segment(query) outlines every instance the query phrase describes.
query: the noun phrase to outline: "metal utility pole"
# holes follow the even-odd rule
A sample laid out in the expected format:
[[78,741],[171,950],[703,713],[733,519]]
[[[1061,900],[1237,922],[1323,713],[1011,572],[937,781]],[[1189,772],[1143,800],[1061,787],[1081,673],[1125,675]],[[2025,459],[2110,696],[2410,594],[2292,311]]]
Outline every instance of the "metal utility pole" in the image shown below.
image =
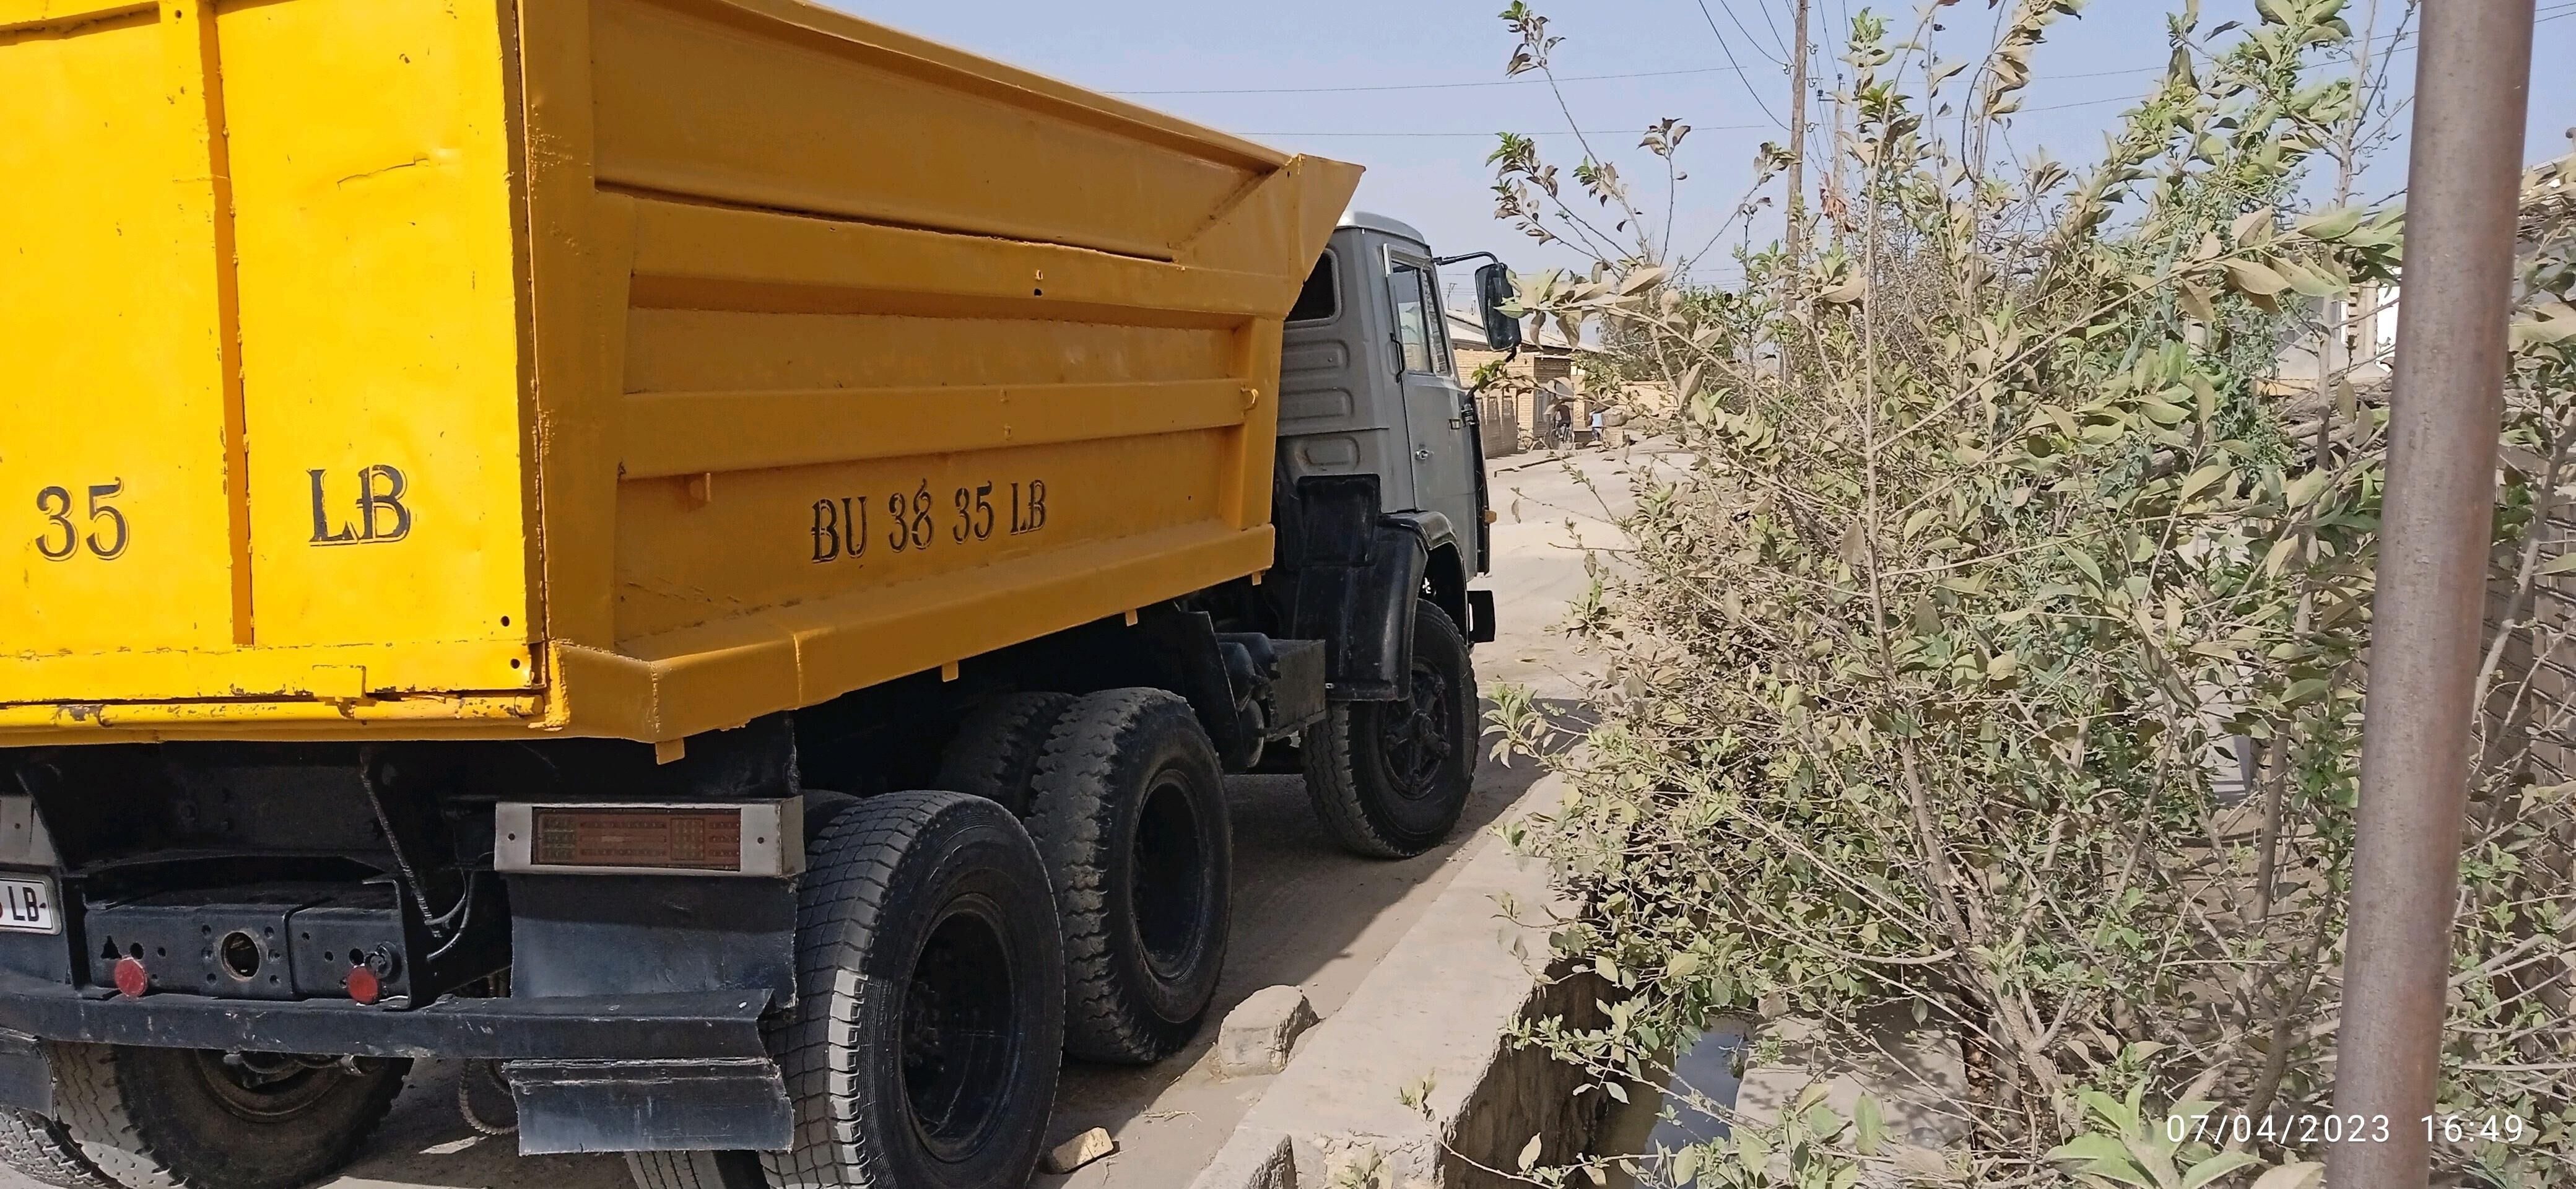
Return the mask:
[[2410,150],[2406,260],[2391,409],[2391,442],[2376,592],[2342,1016],[2338,1033],[2334,1111],[2369,1121],[2364,1134],[2329,1151],[2329,1183],[2337,1189],[2424,1189],[2431,1151],[2423,1118],[2433,1111],[2467,784],[2487,571],[2534,15],[2534,0],[2432,0],[2424,5]]
[[1791,92],[1788,105],[1789,117],[1786,176],[1788,193],[1786,247],[1792,264],[1803,263],[1804,209],[1803,189],[1808,76],[1810,0],[1797,0],[1795,7],[1795,27],[1791,63]]

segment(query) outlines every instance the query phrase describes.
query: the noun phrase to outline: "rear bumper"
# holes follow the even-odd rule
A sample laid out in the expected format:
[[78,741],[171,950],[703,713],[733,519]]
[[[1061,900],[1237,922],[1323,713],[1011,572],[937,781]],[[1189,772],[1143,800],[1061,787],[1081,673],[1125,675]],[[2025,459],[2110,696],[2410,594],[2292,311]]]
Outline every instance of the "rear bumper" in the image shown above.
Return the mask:
[[0,1028],[38,1039],[142,1046],[418,1058],[660,1061],[766,1057],[759,1021],[769,1002],[768,992],[745,990],[526,998],[447,997],[419,1010],[394,1011],[333,999],[269,1002],[164,994],[131,998],[0,972]]
[[524,1154],[648,1150],[781,1150],[792,1139],[792,1111],[780,1073],[763,1046],[759,1021],[770,997],[764,990],[520,998],[447,998],[422,1009],[396,1012],[340,1000],[258,1001],[161,994],[128,998],[0,972],[0,1105],[53,1115],[53,1070],[45,1041],[362,1056],[499,1060],[519,1109],[521,1150]]

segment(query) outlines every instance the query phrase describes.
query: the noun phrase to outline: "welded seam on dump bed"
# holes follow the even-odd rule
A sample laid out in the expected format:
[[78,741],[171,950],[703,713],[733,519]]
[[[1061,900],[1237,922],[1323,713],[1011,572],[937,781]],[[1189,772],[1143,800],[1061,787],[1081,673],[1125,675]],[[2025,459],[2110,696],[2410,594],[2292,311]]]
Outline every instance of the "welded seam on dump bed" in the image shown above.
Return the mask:
[[[1246,420],[1251,382],[1239,377],[1153,381],[632,393],[626,396],[619,424],[623,477],[630,480],[984,451],[1161,435],[1238,426]],[[948,401],[953,416],[937,422],[907,421],[898,415],[931,399]]]
[[1074,245],[1005,239],[751,208],[717,202],[638,199],[622,194],[636,210],[638,238],[630,300],[635,307],[1035,319],[1126,326],[1233,330],[1289,305],[1299,278],[1138,258]]
[[[121,20],[156,13],[157,0],[104,4],[50,13],[40,11],[24,16],[12,14],[20,5],[0,1],[0,39],[19,40],[40,36],[51,39],[97,31],[94,27]],[[45,6],[47,0],[35,0],[39,6]]]
[[759,214],[779,215],[821,221],[998,241],[1011,244],[1036,245],[1097,253],[1104,256],[1172,266],[1178,259],[1172,251],[1125,251],[1039,232],[998,222],[973,226],[927,223],[880,215],[868,215],[741,198],[730,198],[654,185],[643,181],[615,181],[604,177],[596,184],[599,191],[650,201]]
[[211,222],[221,394],[231,606],[231,639],[236,646],[250,647],[255,641],[246,405],[243,381],[237,242],[227,120],[216,14],[212,4],[198,3],[194,18],[174,14],[172,20],[189,20],[196,45],[194,82],[202,99],[212,206]]

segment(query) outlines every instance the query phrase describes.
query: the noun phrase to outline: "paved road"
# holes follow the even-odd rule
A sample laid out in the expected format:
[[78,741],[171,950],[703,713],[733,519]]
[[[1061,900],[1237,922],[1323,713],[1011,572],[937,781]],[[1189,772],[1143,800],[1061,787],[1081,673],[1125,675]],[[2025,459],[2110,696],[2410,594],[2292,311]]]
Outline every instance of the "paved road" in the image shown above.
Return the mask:
[[[1253,776],[1230,779],[1236,870],[1233,940],[1212,1021],[1253,991],[1278,983],[1300,986],[1320,1013],[1330,1016],[1443,889],[1472,848],[1490,841],[1483,830],[1537,775],[1526,763],[1507,769],[1485,759],[1464,822],[1451,844],[1410,861],[1384,862],[1355,859],[1334,848],[1316,825],[1298,777]],[[1529,686],[1544,698],[1568,698],[1579,688],[1580,660],[1553,625],[1588,582],[1581,548],[1615,543],[1605,515],[1628,504],[1626,471],[1653,458],[1641,449],[1633,454],[1589,451],[1555,462],[1534,454],[1498,460],[1491,482],[1496,511],[1494,571],[1483,584],[1496,590],[1501,637],[1475,650],[1480,679],[1488,690],[1503,682]],[[1066,1177],[1039,1177],[1048,1189],[1180,1188],[1216,1149],[1271,1078],[1217,1081],[1205,1059],[1213,1023],[1198,1045],[1151,1068],[1121,1069],[1067,1063],[1050,1141],[1102,1125],[1120,1141],[1120,1153]],[[458,1066],[429,1061],[419,1065],[388,1122],[336,1188],[630,1189],[622,1160],[615,1156],[519,1157],[511,1139],[482,1137],[467,1127],[456,1106]],[[38,1189],[32,1183],[0,1168],[0,1189]]]

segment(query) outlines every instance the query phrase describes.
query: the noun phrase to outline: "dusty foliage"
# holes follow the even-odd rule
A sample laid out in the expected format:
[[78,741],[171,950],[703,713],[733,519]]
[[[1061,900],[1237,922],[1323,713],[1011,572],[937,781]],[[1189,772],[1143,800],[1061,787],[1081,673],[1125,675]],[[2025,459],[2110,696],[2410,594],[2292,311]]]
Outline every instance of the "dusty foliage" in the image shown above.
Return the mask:
[[[1833,161],[1820,161],[1827,219],[1807,260],[1746,248],[1740,287],[1699,287],[1640,192],[1590,153],[1566,180],[1519,136],[1495,153],[1502,217],[1600,260],[1591,274],[1524,277],[1526,308],[1615,339],[1636,379],[1669,387],[1687,453],[1640,483],[1626,547],[1598,558],[1596,591],[1571,617],[1610,664],[1581,745],[1568,748],[1526,696],[1504,698],[1501,744],[1564,769],[1565,800],[1515,838],[1555,862],[1584,911],[1553,928],[1558,967],[1605,981],[1608,1024],[1534,1021],[1524,1038],[1588,1066],[1610,1097],[1664,1081],[1659,1065],[1725,1012],[1814,1020],[1827,1062],[1871,1048],[1871,1010],[1936,1028],[1964,1053],[1966,1090],[1903,1108],[1953,1141],[1931,1154],[1874,1098],[1839,1111],[1811,1092],[1774,1124],[1678,1149],[1518,1170],[1537,1183],[1605,1182],[1616,1165],[1655,1184],[1849,1186],[1867,1171],[1972,1184],[2313,1186],[2329,1103],[2386,417],[2376,362],[2329,353],[2322,378],[2282,381],[2284,351],[2343,336],[2311,299],[2369,298],[2399,265],[2401,213],[2326,202],[2293,214],[2294,196],[2329,169],[2340,193],[2387,125],[2369,40],[2404,23],[2399,4],[2355,14],[2340,0],[2258,0],[2259,24],[2205,29],[2193,4],[2173,17],[2170,72],[2110,133],[2106,161],[2089,172],[1984,158],[2053,22],[2074,16],[2078,0],[2016,0],[1987,59],[1946,63],[1918,48],[1938,5],[1905,30],[1867,13],[1852,21]],[[2576,339],[2564,202],[2549,170],[2535,184],[2498,517],[2498,631],[2469,830],[2436,1153],[2448,1177],[2508,1187],[2576,1180],[2576,1036],[2565,1015],[2576,930],[2567,714],[2563,531],[2547,527],[2576,487]],[[1542,15],[1514,4],[1515,72],[1552,72],[1559,45]],[[1640,146],[1670,166],[1688,129],[1665,123]],[[1725,1110],[1686,1092],[1677,1109]]]

